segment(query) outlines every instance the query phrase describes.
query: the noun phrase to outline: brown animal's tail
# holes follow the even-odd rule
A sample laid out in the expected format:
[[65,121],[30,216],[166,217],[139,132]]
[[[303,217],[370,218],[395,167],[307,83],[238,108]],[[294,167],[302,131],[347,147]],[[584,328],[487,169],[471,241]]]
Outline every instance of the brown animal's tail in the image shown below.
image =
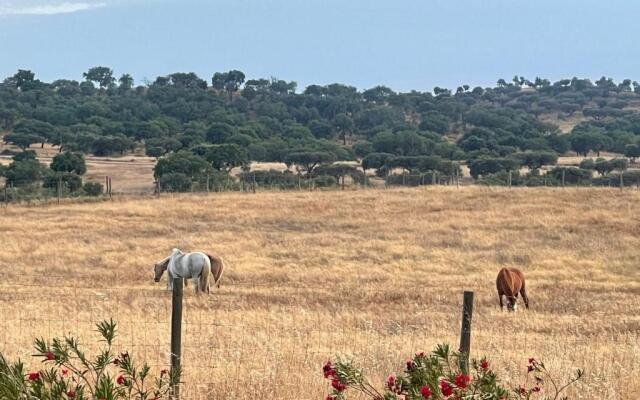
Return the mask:
[[214,276],[215,281],[215,285],[219,288],[220,286],[220,282],[225,268],[225,264],[222,258],[223,257],[218,257],[219,263],[219,268],[217,269],[217,273],[215,277]]
[[209,291],[210,282],[211,276],[211,265],[210,260],[209,262],[205,262],[205,264],[203,267],[200,277],[199,281],[200,285],[200,291],[203,293],[208,293]]
[[211,269],[212,271],[214,284],[219,288],[221,279],[225,266],[225,264],[222,258],[218,256],[214,256],[207,254],[210,260],[211,264]]

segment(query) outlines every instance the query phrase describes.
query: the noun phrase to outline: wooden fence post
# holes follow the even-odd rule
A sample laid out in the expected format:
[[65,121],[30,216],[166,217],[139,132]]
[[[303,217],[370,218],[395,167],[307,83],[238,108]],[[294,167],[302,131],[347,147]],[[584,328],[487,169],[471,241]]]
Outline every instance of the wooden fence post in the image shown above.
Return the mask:
[[57,203],[59,204],[61,199],[62,191],[62,178],[58,178],[57,187]]
[[[172,302],[171,329],[171,372],[170,376],[180,376],[181,370],[181,343],[182,311],[183,289],[184,285],[183,278],[177,277],[173,279]],[[171,389],[172,399],[179,399],[179,378],[173,385]]]
[[563,167],[562,172],[562,186],[564,189],[565,185],[565,170]]
[[156,194],[157,198],[160,198],[160,190],[161,188],[159,180],[160,179],[156,179]]
[[471,341],[471,326],[473,307],[473,301],[474,293],[471,291],[464,291],[463,300],[463,308],[460,341],[460,349],[461,357],[459,361],[461,370],[466,374],[468,374],[469,366],[469,360]]
[[108,190],[110,199],[112,200],[112,179],[110,175],[108,178]]
[[512,186],[512,171],[509,171],[508,176],[508,186],[510,190]]
[[209,193],[210,191],[210,176],[211,175],[207,174],[206,181],[206,192]]
[[621,170],[620,175],[620,191],[622,191],[624,186],[623,177],[623,173]]

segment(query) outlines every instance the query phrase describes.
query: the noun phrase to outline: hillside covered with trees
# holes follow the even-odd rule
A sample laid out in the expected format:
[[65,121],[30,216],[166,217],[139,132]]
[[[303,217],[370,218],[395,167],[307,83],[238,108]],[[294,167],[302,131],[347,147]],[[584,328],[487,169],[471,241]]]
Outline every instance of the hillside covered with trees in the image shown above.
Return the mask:
[[[534,178],[542,166],[554,165],[560,155],[572,152],[586,157],[606,150],[634,160],[640,153],[640,84],[629,79],[618,83],[604,77],[596,81],[574,78],[553,82],[540,78],[530,80],[517,76],[508,81],[501,79],[491,88],[460,86],[454,91],[437,87],[431,92],[397,93],[382,85],[363,91],[342,84],[312,85],[300,90],[295,83],[276,79],[247,79],[241,71],[217,72],[206,80],[193,73],[174,73],[138,87],[127,73],[117,79],[108,67],[95,67],[84,73],[85,81],[59,80],[49,83],[39,81],[32,71],[20,70],[0,83],[0,127],[4,142],[23,148],[47,144],[58,146],[60,151],[105,156],[144,151],[147,155],[158,158],[156,175],[168,189],[180,190],[210,174],[226,180],[231,168],[248,166],[251,161],[284,162],[305,177],[339,177],[349,173],[356,180],[363,172],[334,161],[358,161],[362,171],[373,170],[381,177],[400,169],[412,174],[436,172],[446,177],[457,174],[460,162],[468,165],[472,176],[477,179],[527,167]],[[587,161],[580,170],[595,170],[603,175],[610,171],[626,169],[626,160],[606,161]],[[579,121],[570,132],[562,132],[556,123],[565,120]],[[32,157],[21,158],[33,163]]]

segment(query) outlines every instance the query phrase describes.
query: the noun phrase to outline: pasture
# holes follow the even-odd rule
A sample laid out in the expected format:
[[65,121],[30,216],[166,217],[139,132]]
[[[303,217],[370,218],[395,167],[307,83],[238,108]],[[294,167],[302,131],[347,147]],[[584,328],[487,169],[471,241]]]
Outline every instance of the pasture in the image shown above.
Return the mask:
[[[166,196],[160,199],[115,198],[113,202],[65,203],[58,205],[12,205],[0,210],[0,266],[3,275],[0,285],[0,351],[13,359],[19,356],[30,363],[34,336],[49,337],[71,332],[91,346],[96,336],[92,323],[111,316],[121,324],[118,345],[160,369],[168,365],[170,300],[164,281],[154,285],[152,266],[173,248],[211,251],[224,257],[227,265],[221,288],[197,299],[189,288],[185,293],[183,336],[184,395],[192,399],[321,399],[327,392],[321,372],[322,363],[336,354],[350,355],[379,385],[389,373],[401,370],[405,358],[444,342],[457,346],[463,289],[475,290],[471,356],[487,355],[502,378],[514,387],[525,382],[527,357],[541,358],[560,379],[583,367],[587,377],[568,393],[572,399],[637,399],[640,395],[640,313],[640,191],[601,189],[505,189],[432,187],[413,189]],[[514,313],[500,312],[494,278],[501,267],[519,267],[526,276],[531,308]]]

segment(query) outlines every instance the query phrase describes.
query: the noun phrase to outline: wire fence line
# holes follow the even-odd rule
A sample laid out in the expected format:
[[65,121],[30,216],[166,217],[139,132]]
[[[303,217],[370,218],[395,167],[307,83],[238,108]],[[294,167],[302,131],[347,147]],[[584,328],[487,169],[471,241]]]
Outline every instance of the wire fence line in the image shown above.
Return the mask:
[[[230,384],[286,389],[292,383],[279,381],[278,370],[299,373],[301,379],[317,373],[323,361],[339,352],[354,354],[358,358],[373,354],[382,359],[397,361],[403,350],[413,351],[428,350],[436,341],[457,344],[461,305],[459,301],[429,307],[428,314],[409,320],[395,320],[392,314],[382,325],[359,318],[356,312],[319,319],[312,313],[331,314],[324,304],[304,303],[312,292],[325,292],[327,288],[319,284],[294,283],[276,288],[267,284],[237,281],[224,283],[233,287],[233,293],[216,291],[210,296],[194,296],[190,289],[185,292],[182,332],[183,399],[211,398],[212,393],[232,394],[235,389]],[[0,285],[0,353],[28,361],[34,338],[50,339],[67,334],[78,336],[90,354],[97,349],[95,325],[99,320],[112,318],[118,322],[119,333],[117,348],[131,352],[136,359],[143,360],[156,370],[168,368],[170,356],[171,294],[163,287],[98,287],[81,284],[56,285],[56,280],[63,276],[54,276],[48,284],[8,281]],[[494,315],[482,307],[476,307],[473,314],[474,328],[471,342],[481,344],[483,349],[520,354],[523,360],[538,348],[551,346],[561,355],[584,351],[601,343],[637,346],[639,335],[571,335],[561,342],[550,344],[544,332],[511,332],[507,335],[483,329]],[[276,293],[287,300],[280,303],[264,305],[255,294],[265,290]],[[448,330],[444,330],[435,338],[426,333],[425,327],[432,323],[433,319],[447,320]]]

